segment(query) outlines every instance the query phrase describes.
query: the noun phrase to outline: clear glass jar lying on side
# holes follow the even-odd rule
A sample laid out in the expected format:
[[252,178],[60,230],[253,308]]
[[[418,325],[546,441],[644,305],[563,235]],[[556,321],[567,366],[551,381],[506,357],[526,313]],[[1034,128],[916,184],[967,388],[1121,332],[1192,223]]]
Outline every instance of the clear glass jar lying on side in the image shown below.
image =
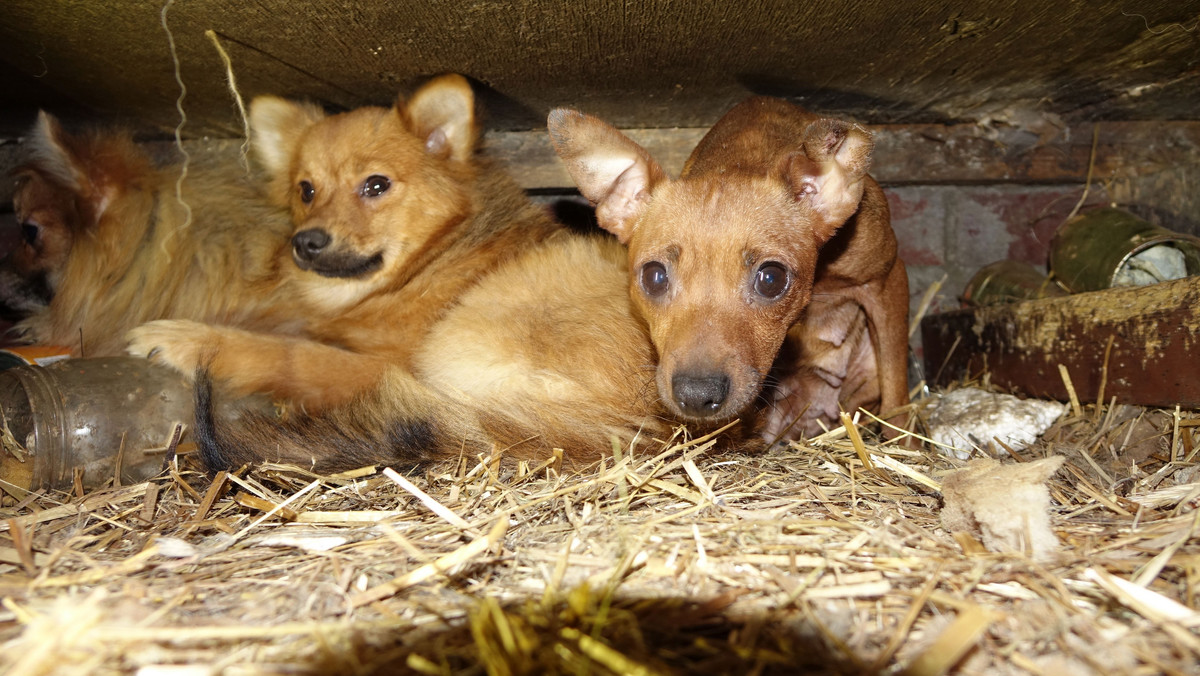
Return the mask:
[[66,489],[72,485],[76,468],[82,469],[83,488],[91,490],[119,477],[120,484],[136,483],[157,475],[164,467],[166,452],[177,424],[191,428],[193,417],[193,395],[190,383],[175,371],[132,356],[65,360],[45,366],[20,366],[0,372],[0,416],[6,430],[0,455],[0,480],[21,490]]

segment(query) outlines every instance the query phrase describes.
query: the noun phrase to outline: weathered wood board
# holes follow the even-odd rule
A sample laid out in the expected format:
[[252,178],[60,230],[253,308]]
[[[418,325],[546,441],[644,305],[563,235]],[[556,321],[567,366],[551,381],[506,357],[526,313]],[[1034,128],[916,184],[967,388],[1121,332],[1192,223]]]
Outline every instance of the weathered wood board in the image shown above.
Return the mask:
[[707,126],[735,102],[750,94],[786,95],[815,109],[851,116],[872,124],[971,121],[1045,132],[1061,114],[1087,121],[1102,119],[1194,119],[1200,60],[1194,28],[1200,9],[1197,0],[1145,0],[1135,3],[1099,3],[1086,0],[980,0],[969,4],[897,0],[832,1],[811,3],[638,0],[605,4],[560,0],[430,2],[415,0],[297,3],[284,0],[160,0],[5,0],[0,11],[0,126],[19,131],[37,106],[72,102],[83,112],[128,120],[147,133],[165,134],[177,125],[176,100],[180,92],[164,22],[173,38],[184,83],[189,136],[235,137],[242,128],[227,87],[225,68],[207,30],[230,56],[242,95],[274,94],[309,98],[339,109],[388,101],[421,78],[452,70],[473,77],[487,93],[488,128],[514,130],[537,128],[552,105],[572,105],[599,114],[624,127]]
[[965,377],[976,378],[988,373],[993,384],[1018,393],[1067,401],[1068,393],[1058,365],[1065,365],[1079,400],[1095,402],[1099,397],[1127,404],[1194,407],[1200,405],[1200,278],[1191,278],[1147,286],[1117,289],[949,312],[924,318],[921,323],[927,376],[934,384],[945,385]]

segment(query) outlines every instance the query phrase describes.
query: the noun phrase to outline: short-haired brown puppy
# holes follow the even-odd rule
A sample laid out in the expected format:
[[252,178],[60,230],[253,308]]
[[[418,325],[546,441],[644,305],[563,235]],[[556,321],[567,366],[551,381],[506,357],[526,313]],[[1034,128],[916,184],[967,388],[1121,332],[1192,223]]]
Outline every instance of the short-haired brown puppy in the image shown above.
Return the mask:
[[550,114],[551,137],[583,194],[596,205],[598,222],[629,246],[630,296],[649,329],[659,360],[656,383],[664,404],[676,417],[693,421],[723,420],[748,409],[766,383],[774,384],[764,393],[758,430],[767,439],[820,432],[820,422],[837,424],[839,407],[852,411],[861,406],[888,411],[907,403],[907,278],[890,223],[885,196],[867,172],[872,145],[868,132],[854,125],[819,117],[780,99],[755,97],[735,107],[721,119],[694,150],[678,180],[669,180],[643,148],[599,120],[564,109]]

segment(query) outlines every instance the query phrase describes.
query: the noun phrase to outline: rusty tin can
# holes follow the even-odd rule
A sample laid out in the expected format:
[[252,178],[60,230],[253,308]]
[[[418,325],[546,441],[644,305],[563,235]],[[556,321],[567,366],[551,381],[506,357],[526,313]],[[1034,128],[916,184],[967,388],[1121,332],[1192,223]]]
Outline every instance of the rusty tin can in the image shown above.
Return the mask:
[[1102,208],[1077,216],[1061,226],[1050,244],[1050,269],[1055,280],[1072,293],[1092,291],[1122,286],[1136,286],[1200,274],[1200,238],[1159,227],[1120,209]]
[[1066,292],[1056,285],[1045,275],[1028,263],[1012,260],[1002,260],[990,264],[980,269],[967,284],[962,295],[962,301],[973,306],[983,306],[1018,301],[1066,295]]
[[166,451],[178,423],[191,424],[193,413],[192,387],[187,380],[174,371],[135,357],[109,357],[60,361],[46,366],[22,365],[0,373],[0,409],[5,431],[0,457],[0,478],[10,487],[28,491],[41,488],[64,489],[72,485],[76,469],[82,470],[83,487],[90,490],[115,479],[124,484],[141,482],[163,471]]

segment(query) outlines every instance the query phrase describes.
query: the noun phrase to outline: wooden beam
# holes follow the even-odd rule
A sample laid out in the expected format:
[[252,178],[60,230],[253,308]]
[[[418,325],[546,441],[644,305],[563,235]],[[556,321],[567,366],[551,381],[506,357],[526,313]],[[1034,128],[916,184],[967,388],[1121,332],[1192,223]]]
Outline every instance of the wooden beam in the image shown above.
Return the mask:
[[[1080,184],[1086,180],[1089,163],[1093,163],[1093,179],[1134,178],[1194,163],[1200,151],[1200,122],[1108,122],[1057,130],[1040,136],[1010,127],[985,128],[974,124],[944,125],[924,124],[871,126],[876,141],[871,174],[884,185],[1001,183]],[[521,132],[492,132],[484,143],[489,152],[503,162],[526,189],[564,189],[574,185],[553,152],[545,130]],[[676,175],[707,129],[696,128],[623,130],[651,153],[670,175]],[[1097,133],[1093,158],[1093,128]]]
[[1200,406],[1200,280],[1195,277],[1148,286],[1105,290],[1062,297],[955,311],[925,317],[921,326],[926,368],[931,383],[944,386],[962,378],[976,378],[987,372],[993,384],[1015,392],[1066,401],[1069,397],[1058,367],[1065,366],[1080,400],[1095,402],[1103,380],[1105,400],[1115,395],[1120,403],[1156,406]]
[[[1077,126],[1044,138],[1010,127],[986,128],[970,124],[948,125],[921,124],[872,126],[876,143],[871,174],[884,185],[1029,183],[1034,184],[1082,184],[1086,179],[1089,163],[1093,163],[1093,180],[1133,179],[1160,174],[1195,165],[1200,152],[1200,122],[1188,121],[1164,122],[1098,122],[1094,158],[1092,150],[1093,126]],[[545,130],[513,132],[493,131],[484,136],[484,151],[499,160],[526,190],[573,190],[573,182],[554,153]],[[706,132],[705,128],[677,128],[673,129],[629,129],[624,132],[651,152],[669,174],[677,175],[690,153]],[[241,142],[235,139],[209,139],[184,142],[190,152],[240,152]],[[4,144],[0,146],[0,175],[11,169],[20,157],[19,144]],[[160,156],[172,151],[168,141],[149,144]],[[10,185],[0,181],[0,204],[11,195]]]

